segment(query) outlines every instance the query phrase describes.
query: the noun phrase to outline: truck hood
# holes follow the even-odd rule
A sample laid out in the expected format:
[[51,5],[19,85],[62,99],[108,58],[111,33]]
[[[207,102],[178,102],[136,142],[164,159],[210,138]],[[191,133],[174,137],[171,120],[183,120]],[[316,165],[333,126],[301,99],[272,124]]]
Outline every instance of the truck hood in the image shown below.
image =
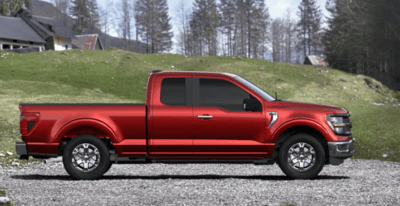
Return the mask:
[[328,105],[314,104],[310,103],[298,102],[280,101],[279,101],[281,104],[283,108],[292,109],[296,109],[315,110],[326,111],[328,112],[341,113],[345,114],[348,113],[348,109],[347,111],[345,108]]

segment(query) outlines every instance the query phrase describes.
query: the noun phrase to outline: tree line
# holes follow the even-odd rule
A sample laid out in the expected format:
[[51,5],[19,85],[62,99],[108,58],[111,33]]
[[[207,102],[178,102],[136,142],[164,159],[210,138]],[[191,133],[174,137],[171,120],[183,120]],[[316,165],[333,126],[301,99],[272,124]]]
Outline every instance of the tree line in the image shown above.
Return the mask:
[[[396,0],[328,0],[326,4],[326,9],[330,12],[331,16],[328,20],[329,27],[325,35],[322,39],[328,61],[332,67],[348,72],[364,74],[378,79],[400,90],[400,71],[397,66],[400,62],[400,1]],[[392,85],[389,81],[393,81],[393,77],[395,79]]]
[[[169,51],[174,47],[178,53],[186,55],[197,55],[202,56],[223,55],[227,56],[236,55],[252,58],[268,59],[272,61],[301,64],[307,55],[325,55],[327,60],[331,67],[354,73],[360,73],[378,78],[391,77],[400,79],[400,70],[395,66],[399,63],[400,27],[400,0],[327,0],[325,7],[330,15],[326,17],[328,28],[322,28],[323,18],[321,10],[316,4],[316,0],[302,0],[296,12],[298,19],[294,18],[293,11],[288,9],[282,18],[271,19],[269,11],[263,0],[194,0],[193,5],[188,5],[186,1],[179,0],[173,10],[174,16],[173,20],[168,14],[169,9],[166,0],[126,0],[108,1],[104,8],[99,8],[96,0],[51,0],[63,16],[57,18],[66,26],[69,26],[77,34],[99,33],[105,34],[104,45],[109,46],[108,40],[111,28],[116,31],[121,40],[121,49],[144,53],[153,53]],[[16,12],[22,5],[29,8],[34,0],[0,0],[0,14],[9,16]],[[172,20],[177,27],[176,42],[173,46]],[[70,25],[64,19],[72,18]]]

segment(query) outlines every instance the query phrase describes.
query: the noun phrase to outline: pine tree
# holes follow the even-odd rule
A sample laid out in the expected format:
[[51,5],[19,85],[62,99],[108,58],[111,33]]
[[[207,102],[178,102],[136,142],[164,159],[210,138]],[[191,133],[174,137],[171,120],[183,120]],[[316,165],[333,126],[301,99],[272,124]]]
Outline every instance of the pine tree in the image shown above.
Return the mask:
[[72,5],[70,8],[70,13],[75,22],[74,21],[73,27],[73,31],[74,31],[79,34],[86,34],[90,29],[90,18],[88,9],[88,5],[87,0],[71,0]]
[[170,23],[170,18],[168,15],[168,8],[166,0],[140,0],[136,2],[135,10],[136,14],[135,18],[137,23],[136,29],[142,38],[146,43],[146,53],[153,53],[170,50],[172,46],[172,32],[170,32],[172,27]]
[[89,24],[88,29],[88,33],[97,33],[100,31],[99,20],[100,22],[99,9],[97,4],[97,0],[87,0],[87,10],[89,15],[88,24]]
[[319,8],[316,4],[315,0],[302,0],[302,1],[299,7],[299,11],[298,14],[300,18],[300,20],[298,24],[299,28],[299,33],[298,33],[302,43],[303,47],[304,56],[306,56],[312,53],[312,47],[314,48],[315,46],[312,42],[315,37],[317,32],[320,30],[321,18],[321,12]]
[[12,16],[13,15],[21,8],[22,8],[24,4],[29,9],[31,6],[30,0],[0,0],[0,15],[8,16]]

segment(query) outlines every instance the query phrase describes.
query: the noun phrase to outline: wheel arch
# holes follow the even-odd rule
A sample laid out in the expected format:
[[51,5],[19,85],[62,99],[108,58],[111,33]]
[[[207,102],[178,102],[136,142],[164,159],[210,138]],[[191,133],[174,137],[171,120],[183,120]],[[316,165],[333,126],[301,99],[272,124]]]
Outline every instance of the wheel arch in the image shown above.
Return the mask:
[[114,132],[109,126],[102,122],[97,120],[91,119],[79,119],[70,122],[64,125],[57,133],[53,141],[59,143],[58,150],[58,155],[62,155],[63,151],[65,147],[69,142],[69,141],[78,136],[83,135],[91,135],[95,136],[100,139],[106,144],[109,149],[113,149],[112,143],[118,141]]
[[275,163],[276,162],[278,161],[279,150],[284,142],[292,136],[296,134],[305,133],[310,135],[314,137],[320,142],[324,149],[325,155],[325,164],[329,158],[329,151],[327,143],[327,141],[321,133],[321,132],[314,128],[309,126],[293,126],[281,132],[275,143],[274,150],[272,157]]

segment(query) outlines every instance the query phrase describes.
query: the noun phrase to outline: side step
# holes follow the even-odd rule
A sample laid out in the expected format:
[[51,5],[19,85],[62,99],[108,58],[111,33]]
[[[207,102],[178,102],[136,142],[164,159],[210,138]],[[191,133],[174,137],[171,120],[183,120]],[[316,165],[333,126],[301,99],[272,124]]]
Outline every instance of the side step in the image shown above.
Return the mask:
[[260,159],[148,159],[145,157],[118,157],[118,154],[111,150],[109,151],[110,155],[110,162],[116,164],[130,164],[139,163],[144,164],[153,163],[176,164],[244,164],[265,165],[273,165],[274,161],[270,158]]

